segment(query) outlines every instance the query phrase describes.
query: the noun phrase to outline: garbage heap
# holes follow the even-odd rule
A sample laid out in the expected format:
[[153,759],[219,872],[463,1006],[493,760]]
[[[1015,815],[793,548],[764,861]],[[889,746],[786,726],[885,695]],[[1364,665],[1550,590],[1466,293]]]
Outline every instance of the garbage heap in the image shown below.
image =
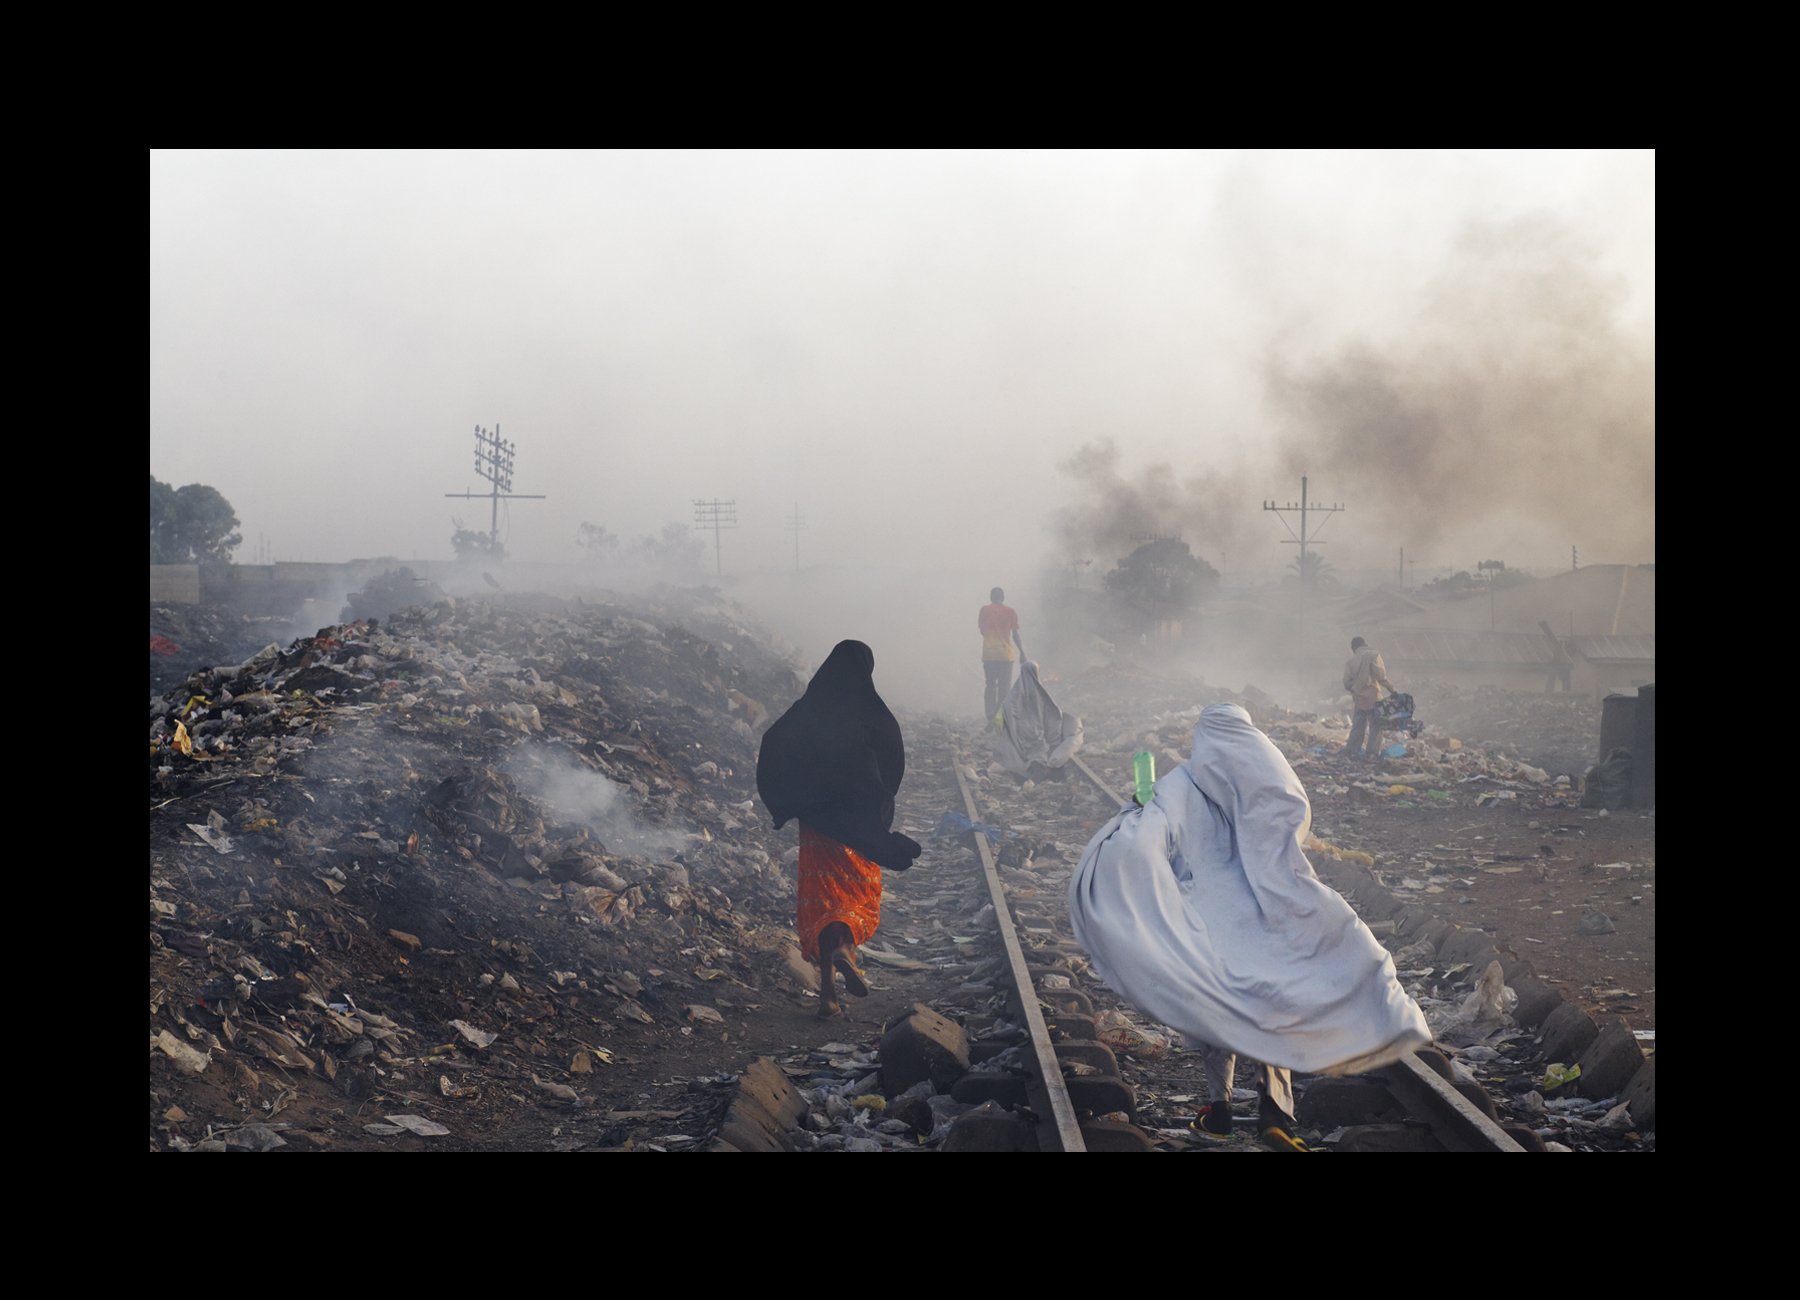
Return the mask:
[[1480,739],[1555,775],[1582,776],[1600,756],[1601,702],[1591,695],[1510,690],[1492,686],[1466,687],[1425,678],[1402,686],[1415,695],[1420,717],[1446,735]]
[[[1128,787],[1130,753],[1144,749],[1156,754],[1159,773],[1189,759],[1195,724],[1207,703],[1239,703],[1281,749],[1313,796],[1351,792],[1407,803],[1450,805],[1524,800],[1533,806],[1575,806],[1580,798],[1583,767],[1553,772],[1523,760],[1512,741],[1465,741],[1428,720],[1417,736],[1384,732],[1383,760],[1366,764],[1341,757],[1349,732],[1348,719],[1330,712],[1298,712],[1281,707],[1252,684],[1237,692],[1200,683],[1172,687],[1168,682],[1136,682],[1128,705],[1109,692],[1090,705],[1090,736],[1099,738],[1084,757],[1121,791]],[[1515,740],[1529,733],[1521,726],[1507,733]]]
[[[349,623],[193,676],[150,708],[151,1148],[351,1142],[370,1118],[408,1132],[389,1112],[458,1097],[456,1137],[503,1137],[506,1113],[522,1098],[578,1099],[563,1079],[608,1067],[615,1051],[643,1050],[756,995],[791,945],[792,882],[780,878],[779,842],[753,801],[759,729],[803,688],[794,664],[728,605],[671,595],[635,609],[521,597],[442,602],[392,619]],[[288,1129],[272,1117],[305,1104],[316,1121]],[[335,1119],[368,1098],[379,1104],[349,1129]]]
[[151,603],[149,611],[150,658],[149,691],[152,696],[175,689],[198,665],[238,662],[272,639],[275,634],[272,630],[286,620],[243,615],[231,610],[208,606]]
[[[1515,783],[1512,788],[1555,784],[1561,776],[1569,779],[1558,788],[1579,791],[1581,778],[1594,763],[1600,732],[1600,703],[1589,696],[1553,695],[1409,679],[1401,684],[1415,696],[1421,729],[1417,737],[1384,731],[1384,748],[1400,745],[1382,770],[1459,782],[1472,777]],[[1075,675],[1067,691],[1069,705],[1087,722],[1088,762],[1099,763],[1105,752],[1157,751],[1159,772],[1173,760],[1164,750],[1179,752],[1183,762],[1191,748],[1193,724],[1204,705],[1221,702],[1241,704],[1299,768],[1319,763],[1346,744],[1350,720],[1347,697],[1308,698],[1286,709],[1252,683],[1236,691],[1200,681],[1112,666]],[[1109,760],[1108,773],[1126,782],[1125,770]]]

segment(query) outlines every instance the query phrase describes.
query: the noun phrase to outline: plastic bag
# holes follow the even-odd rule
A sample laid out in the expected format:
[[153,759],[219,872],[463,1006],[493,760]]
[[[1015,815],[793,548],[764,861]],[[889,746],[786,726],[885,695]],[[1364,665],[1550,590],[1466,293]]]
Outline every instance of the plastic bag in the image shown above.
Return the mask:
[[1465,1024],[1498,1023],[1508,1018],[1518,999],[1517,991],[1505,986],[1501,964],[1497,961],[1491,961],[1471,993],[1464,1001],[1456,1014],[1456,1021]]
[[1543,1092],[1548,1093],[1578,1079],[1581,1074],[1580,1065],[1566,1066],[1560,1062],[1547,1065],[1543,1081]]
[[1099,1041],[1118,1054],[1131,1056],[1141,1060],[1154,1060],[1166,1054],[1170,1044],[1168,1036],[1136,1026],[1121,1010],[1106,1010],[1095,1016]]
[[1632,757],[1630,749],[1616,748],[1610,752],[1605,761],[1590,770],[1587,775],[1581,804],[1582,808],[1623,809],[1629,807],[1632,782]]

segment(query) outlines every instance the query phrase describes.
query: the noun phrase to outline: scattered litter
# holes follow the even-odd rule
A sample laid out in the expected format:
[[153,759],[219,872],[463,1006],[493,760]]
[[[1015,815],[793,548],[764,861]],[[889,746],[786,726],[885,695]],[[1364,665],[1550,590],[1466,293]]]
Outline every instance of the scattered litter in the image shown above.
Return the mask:
[[934,968],[930,964],[892,951],[865,945],[861,949],[861,955],[869,961],[889,968],[912,971],[928,971]]
[[152,1040],[152,1045],[185,1069],[197,1074],[204,1072],[210,1063],[210,1053],[202,1053],[181,1042],[165,1029]]
[[1560,1062],[1547,1065],[1543,1079],[1542,1088],[1545,1093],[1550,1092],[1578,1079],[1581,1073],[1579,1065],[1565,1065]]
[[387,1122],[406,1132],[425,1137],[449,1135],[450,1130],[443,1125],[414,1114],[398,1114],[385,1116]]
[[1098,1014],[1096,1020],[1099,1042],[1119,1053],[1145,1060],[1154,1060],[1166,1054],[1170,1045],[1170,1039],[1161,1033],[1139,1027],[1122,1011],[1109,1009]]
[[206,824],[189,823],[186,827],[219,854],[230,854],[235,846],[231,837],[224,832],[225,820],[217,811],[212,811]]
[[479,1029],[461,1020],[453,1020],[449,1022],[451,1028],[455,1028],[465,1041],[478,1048],[487,1048],[497,1039],[497,1035]]
[[533,1083],[542,1090],[554,1097],[564,1101],[575,1102],[579,1100],[579,1095],[575,1089],[566,1085],[541,1079],[535,1073],[530,1076]]

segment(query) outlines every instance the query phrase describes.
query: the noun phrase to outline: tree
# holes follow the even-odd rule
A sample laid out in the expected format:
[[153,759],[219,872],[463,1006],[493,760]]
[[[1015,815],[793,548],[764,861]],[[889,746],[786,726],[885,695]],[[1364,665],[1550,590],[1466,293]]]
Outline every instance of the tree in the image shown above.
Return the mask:
[[175,488],[150,476],[149,529],[151,563],[174,563],[177,550],[177,509]]
[[229,502],[213,487],[195,483],[176,489],[150,477],[150,540],[151,562],[162,564],[203,563],[228,563],[232,552],[243,540],[238,528],[239,522]]
[[684,580],[700,576],[704,571],[704,547],[686,524],[674,522],[665,525],[659,537],[643,536],[631,545],[633,557],[650,569],[671,580]]
[[1460,569],[1455,574],[1440,578],[1417,589],[1417,595],[1434,599],[1453,599],[1512,588],[1534,580],[1521,570],[1512,569],[1495,572],[1486,580]]
[[1143,630],[1190,614],[1217,590],[1219,576],[1209,563],[1193,555],[1186,542],[1166,537],[1140,545],[1102,580],[1106,591],[1128,617]]
[[1308,590],[1337,586],[1332,566],[1317,552],[1310,552],[1298,557],[1288,565],[1292,575],[1289,580],[1298,579],[1303,587]]
[[452,544],[458,559],[463,561],[478,560],[497,562],[505,559],[505,547],[489,533],[464,528],[458,519],[453,518]]
[[597,562],[610,559],[618,552],[623,540],[603,526],[583,522],[578,529],[577,543],[586,553],[590,559]]

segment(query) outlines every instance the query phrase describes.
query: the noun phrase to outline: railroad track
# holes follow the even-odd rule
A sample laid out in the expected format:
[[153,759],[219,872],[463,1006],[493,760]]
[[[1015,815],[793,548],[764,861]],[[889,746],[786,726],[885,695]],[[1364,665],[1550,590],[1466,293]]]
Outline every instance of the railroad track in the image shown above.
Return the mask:
[[[1153,1137],[1135,1124],[1092,1118],[1123,1111],[1130,1122],[1137,1119],[1135,1092],[1122,1075],[1112,1051],[1098,1041],[1092,998],[1067,979],[1068,988],[1040,986],[1042,976],[1072,972],[1031,962],[1020,933],[1043,937],[1044,926],[1032,927],[1018,914],[1000,877],[993,846],[978,828],[973,834],[1000,935],[1009,1002],[1028,1034],[1024,1054],[1030,1070],[1030,1112],[1036,1118],[1040,1151],[1154,1150]],[[1453,1151],[1524,1151],[1523,1147],[1452,1084],[1415,1055],[1376,1073],[1408,1114],[1408,1124],[1426,1127],[1439,1146]],[[1129,802],[1078,756],[1071,764],[1094,791],[1116,809]],[[968,818],[979,825],[983,820],[961,758],[953,747],[949,755]],[[1073,1061],[1082,1073],[1070,1078],[1067,1069]],[[1038,947],[1054,949],[1056,940],[1040,940]],[[996,1079],[995,1096],[1003,1095],[1006,1087]],[[1048,1006],[1057,1014],[1047,1018],[1042,1008]]]

